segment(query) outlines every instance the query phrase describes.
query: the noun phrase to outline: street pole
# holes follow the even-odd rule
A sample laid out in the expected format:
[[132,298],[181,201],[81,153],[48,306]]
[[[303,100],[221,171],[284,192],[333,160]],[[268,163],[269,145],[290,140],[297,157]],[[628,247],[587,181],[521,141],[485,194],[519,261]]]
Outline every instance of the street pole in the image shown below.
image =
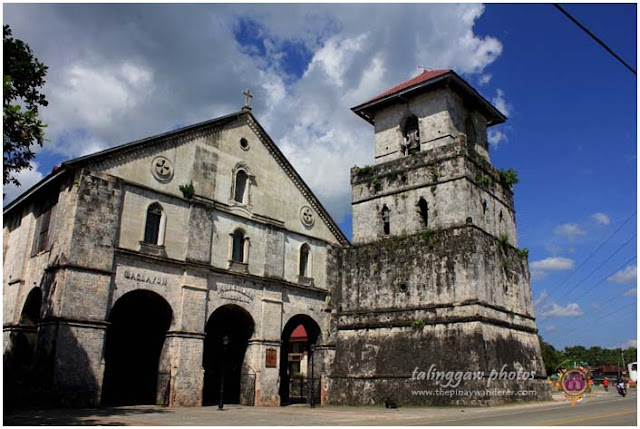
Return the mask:
[[229,344],[229,337],[225,334],[222,339],[223,345],[223,352],[222,361],[220,367],[220,389],[219,398],[218,411],[223,410],[224,402],[224,375],[228,342]]
[[310,361],[311,366],[310,395],[310,406],[311,408],[315,408],[315,393],[314,389],[315,385],[314,374],[314,356],[315,346],[313,343],[310,347],[310,354],[311,352]]

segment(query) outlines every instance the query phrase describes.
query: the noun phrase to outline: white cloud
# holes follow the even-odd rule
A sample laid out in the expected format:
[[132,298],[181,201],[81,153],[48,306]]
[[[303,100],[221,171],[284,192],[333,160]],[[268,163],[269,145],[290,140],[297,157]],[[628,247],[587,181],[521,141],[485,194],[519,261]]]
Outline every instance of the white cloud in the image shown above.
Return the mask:
[[489,129],[488,130],[488,141],[492,148],[497,150],[501,142],[506,141],[508,140],[506,134],[499,130]]
[[530,265],[531,275],[532,279],[539,280],[546,277],[549,273],[549,271],[561,271],[574,269],[574,260],[569,258],[561,257],[548,257],[541,260],[531,262]]
[[622,269],[615,273],[607,279],[608,281],[619,284],[624,284],[635,283],[637,280],[637,265],[632,265]]
[[479,79],[479,83],[481,86],[484,85],[488,84],[491,80],[492,79],[492,75],[490,74],[483,74]]
[[564,224],[557,226],[554,230],[554,234],[566,237],[572,243],[577,237],[586,235],[586,231],[582,230],[579,225],[575,224],[569,224]]
[[591,216],[598,224],[605,225],[605,226],[610,224],[610,220],[609,216],[603,213],[595,213]]
[[[534,302],[534,306],[536,314],[540,319],[543,319],[559,317],[580,317],[585,313],[578,303],[569,303],[563,307],[550,299],[545,289]],[[552,326],[546,329],[550,332],[549,328],[556,329]]]
[[8,203],[14,200],[18,196],[43,179],[44,175],[38,170],[39,166],[36,162],[30,162],[31,169],[22,170],[14,175],[22,185],[18,187],[12,184],[3,186],[3,193],[4,195],[3,202]]
[[637,288],[632,288],[623,293],[623,296],[633,296],[633,297],[637,296]]
[[506,101],[504,91],[500,89],[497,89],[497,94],[492,100],[492,102],[498,110],[506,116],[510,116],[512,106]]
[[544,330],[549,333],[557,331],[558,328],[554,325],[549,325],[551,326],[547,326]]
[[620,346],[618,348],[626,349],[632,347],[637,348],[637,339],[630,339],[628,340]]
[[563,257],[549,257],[542,260],[530,262],[530,267],[533,269],[547,271],[556,271],[569,270],[573,269],[574,265],[574,261],[572,259]]
[[[245,103],[241,92],[248,87],[254,94],[253,113],[338,222],[350,209],[349,167],[373,163],[373,128],[350,111],[353,106],[419,73],[418,63],[431,68],[452,68],[468,79],[490,76],[486,69],[503,51],[498,38],[474,34],[474,25],[484,12],[482,4],[371,4],[274,5],[212,4],[186,5],[118,4],[47,4],[36,7],[14,4],[4,7],[5,22],[11,25],[17,37],[24,38],[49,68],[45,90],[51,104],[42,114],[49,125],[46,136],[50,141],[44,150],[73,157],[237,111]],[[294,47],[305,54],[301,73],[294,73],[285,66]],[[507,138],[503,133],[493,134],[494,147]],[[241,37],[236,37],[241,20],[249,22]],[[143,15],[144,21],[131,20]]]

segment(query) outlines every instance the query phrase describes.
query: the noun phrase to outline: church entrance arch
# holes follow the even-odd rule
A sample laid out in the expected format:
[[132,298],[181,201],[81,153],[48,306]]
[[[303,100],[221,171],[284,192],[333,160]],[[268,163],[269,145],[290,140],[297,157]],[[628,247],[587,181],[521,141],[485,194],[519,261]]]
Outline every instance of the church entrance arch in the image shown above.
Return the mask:
[[246,363],[246,353],[249,340],[253,334],[255,325],[252,317],[247,311],[237,305],[229,304],[221,307],[214,311],[208,320],[205,330],[206,336],[204,344],[203,367],[205,371],[204,376],[203,405],[214,405],[219,403],[221,388],[223,386],[223,403],[228,404],[234,404],[253,405],[253,398],[255,390],[255,374]]
[[159,361],[166,335],[173,317],[173,311],[167,301],[155,292],[144,290],[137,290],[127,293],[117,300],[110,313],[109,319],[110,325],[107,331],[105,349],[105,367],[101,403],[105,405],[127,405],[156,404],[156,399]]
[[[320,334],[320,329],[318,325],[310,316],[299,314],[290,318],[283,330],[281,340],[280,367],[280,387],[279,392],[282,406],[297,403],[304,403],[309,401],[312,390],[316,405],[319,404],[320,390],[319,373],[312,378],[311,367],[313,348],[318,341]],[[313,383],[313,390],[311,387],[309,383]]]

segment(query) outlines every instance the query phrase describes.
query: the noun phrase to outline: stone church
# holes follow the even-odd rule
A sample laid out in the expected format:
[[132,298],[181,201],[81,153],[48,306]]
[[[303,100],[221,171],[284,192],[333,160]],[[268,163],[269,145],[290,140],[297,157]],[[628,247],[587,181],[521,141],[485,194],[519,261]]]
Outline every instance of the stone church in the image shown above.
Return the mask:
[[[507,119],[454,71],[425,71],[351,110],[374,127],[375,160],[372,166],[352,168],[353,241],[349,241],[251,112],[249,97],[242,111],[65,162],[4,209],[3,272],[5,396],[19,402],[83,405],[159,404],[173,406],[194,406],[233,402],[248,405],[283,405],[298,401],[343,404],[380,404],[390,401],[406,404],[486,404],[548,398],[531,297],[527,257],[517,246],[512,186],[490,163],[486,129]],[[530,379],[498,379],[491,386],[536,391],[534,396],[467,397],[415,395],[415,390],[436,390],[443,382],[414,375],[431,367],[441,371],[528,371]],[[485,389],[487,380],[465,380],[458,388]]]

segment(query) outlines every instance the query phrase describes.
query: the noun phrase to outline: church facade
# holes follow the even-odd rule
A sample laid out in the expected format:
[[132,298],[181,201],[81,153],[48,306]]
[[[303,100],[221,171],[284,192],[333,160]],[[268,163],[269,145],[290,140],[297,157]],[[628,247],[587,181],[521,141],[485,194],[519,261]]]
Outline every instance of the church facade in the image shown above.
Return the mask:
[[[348,240],[247,107],[233,114],[68,161],[5,208],[3,251],[4,355],[5,389],[13,389],[15,402],[37,400],[70,405],[159,404],[173,406],[213,405],[221,402],[251,405],[281,405],[301,400],[319,403],[372,404],[392,399],[405,403],[444,403],[410,396],[413,371],[433,365],[452,370],[452,355],[463,369],[488,371],[495,367],[530,371],[536,377],[525,384],[540,391],[536,399],[546,399],[544,373],[533,313],[527,261],[517,249],[513,192],[490,162],[485,129],[506,119],[453,71],[430,71],[355,108],[354,112],[375,126],[375,165],[352,170],[353,206],[353,244]],[[304,355],[306,371],[294,372],[290,360]],[[516,382],[502,381],[504,387],[516,388]],[[294,332],[304,332],[302,346]]]

